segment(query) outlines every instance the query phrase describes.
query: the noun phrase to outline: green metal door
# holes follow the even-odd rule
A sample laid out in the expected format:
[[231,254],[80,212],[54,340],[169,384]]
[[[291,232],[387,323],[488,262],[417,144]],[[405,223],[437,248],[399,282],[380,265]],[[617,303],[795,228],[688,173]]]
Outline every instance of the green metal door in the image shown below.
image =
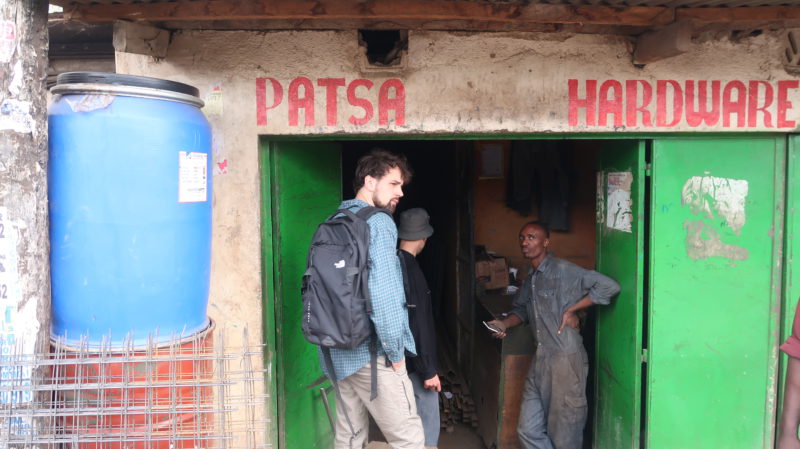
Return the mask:
[[597,270],[617,280],[622,290],[611,306],[597,308],[596,371],[596,390],[594,437],[594,447],[600,449],[638,448],[640,439],[642,322],[644,267],[643,247],[645,227],[645,143],[641,141],[616,141],[603,146],[598,156],[599,166],[597,200]]
[[[331,143],[303,142],[282,142],[270,144],[270,174],[272,210],[272,230],[275,328],[276,332],[278,410],[280,447],[285,449],[304,448],[332,448],[333,434],[323,401],[324,389],[330,392],[330,383],[323,375],[319,365],[316,347],[305,341],[301,328],[302,302],[300,294],[300,281],[305,269],[308,246],[318,224],[335,211],[341,200],[341,155],[339,146]],[[331,407],[334,408],[334,399],[331,393]]]
[[656,140],[653,145],[651,206],[650,265],[646,417],[646,444],[650,449],[737,449],[772,448],[774,425],[777,357],[775,344],[778,330],[785,149],[783,137],[738,137],[734,138],[688,138]]
[[[797,232],[800,228],[800,136],[791,134],[788,138],[788,146],[786,192],[786,224],[785,229],[783,288],[782,311],[782,327],[779,339],[776,344],[782,343],[791,335],[794,312],[800,296],[800,283],[798,277],[799,266],[793,263],[800,254],[800,239]],[[785,382],[785,371],[788,361],[787,355],[779,353],[781,364],[781,373],[778,384],[779,392],[778,410],[782,410],[782,405]]]

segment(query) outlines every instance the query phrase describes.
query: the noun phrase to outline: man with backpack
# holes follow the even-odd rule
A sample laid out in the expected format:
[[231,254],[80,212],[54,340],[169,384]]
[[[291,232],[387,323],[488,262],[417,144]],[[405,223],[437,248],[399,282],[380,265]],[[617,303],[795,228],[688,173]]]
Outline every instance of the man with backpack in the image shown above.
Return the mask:
[[[405,158],[382,150],[374,150],[358,160],[354,182],[355,198],[342,202],[335,214],[318,228],[309,251],[308,269],[303,281],[304,316],[303,329],[308,340],[319,345],[322,369],[337,389],[335,436],[335,449],[361,449],[366,443],[369,424],[367,411],[371,415],[392,447],[422,449],[424,445],[423,429],[415,404],[412,385],[406,371],[405,353],[416,354],[415,344],[409,327],[401,268],[397,253],[397,228],[391,216],[403,194],[401,186],[410,181],[411,173]],[[373,331],[361,341],[348,335],[348,330],[359,331],[365,324]],[[364,240],[368,241],[368,254],[362,254]],[[367,280],[360,279],[365,272]]]

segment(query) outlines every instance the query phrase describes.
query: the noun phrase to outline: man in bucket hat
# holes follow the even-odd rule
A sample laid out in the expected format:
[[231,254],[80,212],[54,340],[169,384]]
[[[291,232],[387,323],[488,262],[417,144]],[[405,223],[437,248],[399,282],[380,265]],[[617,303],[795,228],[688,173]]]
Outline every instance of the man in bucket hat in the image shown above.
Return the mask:
[[440,430],[439,405],[438,393],[442,388],[437,372],[438,361],[436,349],[436,336],[432,308],[431,295],[425,278],[416,259],[425,246],[427,240],[433,233],[433,229],[429,223],[428,213],[423,208],[414,208],[402,212],[399,217],[398,236],[400,243],[399,256],[403,270],[407,304],[409,308],[409,325],[416,344],[417,356],[408,358],[408,373],[413,385],[418,414],[422,420],[426,448],[433,448],[437,447]]

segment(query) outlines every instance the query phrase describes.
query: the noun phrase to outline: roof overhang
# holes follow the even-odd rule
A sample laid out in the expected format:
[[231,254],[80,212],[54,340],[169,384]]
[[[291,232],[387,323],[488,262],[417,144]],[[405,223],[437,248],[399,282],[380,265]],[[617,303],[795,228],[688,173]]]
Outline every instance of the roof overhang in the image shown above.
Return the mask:
[[680,21],[691,21],[695,31],[773,29],[800,27],[800,7],[797,1],[775,0],[746,1],[742,0],[608,0],[609,5],[601,5],[595,0],[549,0],[553,3],[511,1],[505,2],[453,0],[318,0],[248,0],[154,1],[122,4],[114,0],[50,0],[64,8],[63,19],[90,23],[122,20],[147,24],[170,30],[193,29],[245,29],[249,30],[312,29],[413,29],[467,31],[563,31],[636,35]]

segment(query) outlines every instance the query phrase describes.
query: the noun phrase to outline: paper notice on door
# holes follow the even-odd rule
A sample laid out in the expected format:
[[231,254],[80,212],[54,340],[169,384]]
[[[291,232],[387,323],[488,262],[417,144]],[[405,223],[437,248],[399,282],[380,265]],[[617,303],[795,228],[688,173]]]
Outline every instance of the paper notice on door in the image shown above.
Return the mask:
[[207,202],[207,184],[208,180],[207,165],[207,160],[208,156],[206,153],[181,151],[179,154],[179,203]]
[[631,172],[609,172],[607,175],[607,205],[606,226],[613,229],[631,233],[633,220],[631,198],[631,188],[633,177]]

